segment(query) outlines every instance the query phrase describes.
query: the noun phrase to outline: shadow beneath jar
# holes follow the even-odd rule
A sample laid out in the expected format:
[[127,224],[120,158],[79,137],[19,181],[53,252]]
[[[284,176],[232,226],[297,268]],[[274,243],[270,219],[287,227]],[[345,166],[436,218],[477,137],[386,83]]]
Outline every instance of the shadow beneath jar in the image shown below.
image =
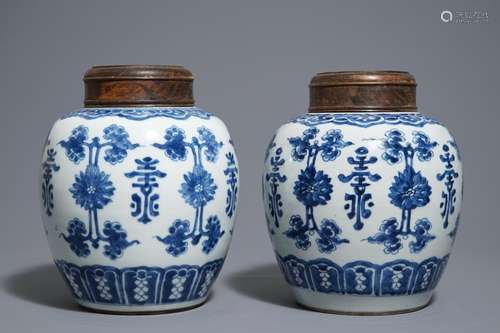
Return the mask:
[[80,307],[74,301],[56,267],[52,263],[31,268],[9,275],[3,280],[2,287],[6,292],[13,296],[26,301],[37,304],[55,308],[73,311],[82,311]]
[[276,264],[267,264],[249,268],[229,275],[226,281],[231,289],[245,296],[264,302],[296,309],[302,309],[296,303],[280,271]]

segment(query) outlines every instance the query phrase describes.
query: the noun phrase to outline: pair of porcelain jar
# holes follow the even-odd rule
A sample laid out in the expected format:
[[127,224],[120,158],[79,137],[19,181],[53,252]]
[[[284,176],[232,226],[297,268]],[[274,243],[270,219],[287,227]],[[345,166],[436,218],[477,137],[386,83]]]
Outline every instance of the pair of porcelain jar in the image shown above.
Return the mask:
[[[194,105],[192,93],[192,74],[184,68],[175,66],[97,66],[85,74],[85,108],[67,114],[55,123],[46,141],[41,166],[41,194],[44,226],[56,264],[77,302],[85,307],[104,312],[141,313],[187,309],[203,303],[222,267],[232,235],[239,189],[239,167],[231,139],[223,121]],[[263,195],[267,224],[279,266],[299,303],[319,311],[362,314],[397,313],[416,310],[427,305],[446,265],[457,229],[462,198],[462,177],[460,156],[454,139],[441,124],[415,111],[415,79],[406,72],[338,72],[317,74],[310,84],[311,101],[309,113],[296,118],[279,128],[267,149],[263,179]]]

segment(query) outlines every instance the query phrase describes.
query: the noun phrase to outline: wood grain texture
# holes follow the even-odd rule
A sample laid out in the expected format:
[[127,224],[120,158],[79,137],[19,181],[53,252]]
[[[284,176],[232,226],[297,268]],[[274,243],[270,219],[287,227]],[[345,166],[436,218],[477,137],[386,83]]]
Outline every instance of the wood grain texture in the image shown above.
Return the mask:
[[113,65],[111,66],[96,66],[87,71],[84,77],[85,87],[85,107],[119,106],[123,107],[136,106],[194,106],[193,91],[193,76],[190,71],[180,66],[144,65]]
[[396,111],[407,112],[416,111],[416,82],[413,76],[407,72],[389,71],[350,71],[348,72],[326,72],[317,74],[313,77],[309,86],[310,90],[310,102],[309,113],[342,112],[373,112]]

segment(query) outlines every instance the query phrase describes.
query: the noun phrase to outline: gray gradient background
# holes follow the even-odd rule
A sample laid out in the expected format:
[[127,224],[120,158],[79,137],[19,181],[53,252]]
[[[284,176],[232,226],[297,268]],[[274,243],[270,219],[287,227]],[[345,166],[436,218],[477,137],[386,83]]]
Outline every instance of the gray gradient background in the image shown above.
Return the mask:
[[[417,332],[470,332],[480,328],[483,332],[498,332],[500,324],[500,273],[498,203],[498,139],[500,74],[499,3],[492,1],[246,1],[201,1],[1,1],[0,6],[1,197],[0,266],[0,331],[95,332],[105,331],[133,332],[151,330],[193,332],[197,330],[235,332],[289,332],[309,330],[384,332],[392,331]],[[236,230],[228,259],[209,302],[196,310],[168,315],[128,317],[87,313],[76,307],[52,264],[42,227],[38,206],[37,175],[42,143],[51,124],[62,114],[81,106],[83,89],[81,76],[92,64],[183,64],[195,72],[195,95],[198,105],[224,118],[235,140],[241,168],[241,192]],[[259,185],[264,151],[274,130],[290,118],[305,112],[308,100],[307,82],[318,70],[385,69],[408,70],[416,76],[418,83],[418,103],[420,110],[446,123],[460,144],[465,164],[466,187],[461,226],[452,257],[431,306],[417,313],[388,317],[354,317],[320,314],[298,308],[293,302],[275,264],[265,225]],[[439,20],[442,9],[456,11],[468,9],[487,10],[490,18],[486,24],[444,24]]]

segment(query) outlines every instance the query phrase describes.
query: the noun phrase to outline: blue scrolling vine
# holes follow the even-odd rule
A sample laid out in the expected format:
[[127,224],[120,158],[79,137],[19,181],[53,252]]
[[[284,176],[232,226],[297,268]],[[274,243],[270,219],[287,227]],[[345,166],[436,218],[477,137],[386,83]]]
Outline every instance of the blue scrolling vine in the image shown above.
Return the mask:
[[133,188],[138,188],[143,197],[137,193],[133,193],[131,197],[131,206],[132,210],[131,215],[137,218],[140,223],[146,224],[152,221],[152,217],[155,217],[159,215],[159,205],[157,201],[161,198],[158,193],[153,193],[154,189],[159,187],[157,180],[157,178],[164,178],[167,174],[157,169],[157,165],[159,161],[148,156],[141,159],[136,159],[135,162],[137,166],[136,170],[124,174],[128,178],[134,178],[137,180],[132,185]]
[[345,142],[341,131],[334,129],[328,131],[321,137],[321,141],[316,138],[319,132],[319,128],[311,127],[304,131],[302,137],[293,137],[288,139],[292,149],[292,159],[299,162],[306,161],[306,166],[300,172],[294,186],[294,195],[305,207],[305,221],[298,215],[292,215],[289,220],[290,227],[284,234],[295,241],[295,247],[306,251],[312,244],[308,237],[316,233],[318,237],[316,243],[320,252],[329,253],[336,250],[337,246],[343,243],[347,243],[350,241],[339,236],[343,232],[333,219],[323,219],[319,225],[315,219],[314,212],[314,207],[327,204],[331,199],[333,188],[330,177],[321,170],[316,170],[316,161],[319,153],[324,162],[333,161],[339,157],[342,149],[352,144],[352,142]]
[[415,239],[409,242],[409,248],[411,253],[419,253],[428,243],[436,237],[428,232],[432,226],[430,221],[426,218],[422,218],[416,221],[414,228],[411,227],[412,217],[412,211],[419,207],[427,206],[432,191],[428,181],[422,173],[414,169],[414,160],[416,156],[420,162],[429,161],[433,155],[432,149],[438,144],[430,140],[428,136],[422,132],[417,131],[413,132],[413,142],[407,142],[403,133],[395,128],[386,133],[386,137],[383,141],[384,151],[382,158],[391,165],[404,161],[404,170],[396,175],[389,191],[390,203],[401,209],[401,219],[398,223],[397,218],[391,217],[383,221],[379,228],[379,232],[367,239],[370,243],[383,244],[385,254],[396,254],[403,246],[403,241],[411,236]]
[[207,254],[211,252],[225,232],[221,228],[220,221],[217,215],[211,215],[204,224],[204,208],[214,198],[217,187],[211,174],[204,168],[203,163],[204,158],[209,162],[213,163],[217,158],[222,142],[218,142],[214,134],[205,127],[198,127],[197,136],[193,136],[190,142],[186,141],[185,131],[173,125],[165,131],[165,143],[154,143],[153,146],[164,151],[167,157],[174,161],[185,161],[190,150],[194,162],[192,171],[183,175],[184,180],[179,191],[186,203],[195,209],[195,216],[192,229],[190,225],[190,220],[176,219],[168,230],[169,234],[164,237],[157,236],[158,240],[167,245],[166,252],[174,256],[178,256],[186,252],[189,239],[192,245],[197,245],[202,237],[207,237],[202,243],[202,251]]
[[[53,173],[59,171],[60,167],[57,163],[56,165],[55,157],[57,153],[53,148],[47,148],[46,153],[46,160],[42,164],[43,173],[42,176],[43,179],[41,188],[42,190],[42,203],[46,213],[48,216],[52,216],[52,210],[54,209],[53,190],[54,188],[52,182]],[[46,142],[48,146],[51,142]]]
[[347,215],[349,219],[355,218],[355,222],[353,226],[355,230],[360,230],[364,227],[363,219],[367,219],[371,216],[371,212],[370,208],[374,206],[372,199],[372,194],[367,192],[367,188],[370,184],[369,181],[374,182],[381,180],[381,175],[369,172],[369,165],[377,162],[377,158],[375,156],[367,157],[368,149],[365,147],[360,147],[355,150],[356,157],[348,157],[347,162],[352,165],[354,165],[354,170],[348,175],[340,174],[338,178],[341,182],[346,183],[354,181],[350,184],[354,193],[345,193],[345,199],[346,203],[344,207],[348,211]]
[[134,244],[138,244],[138,240],[128,241],[126,232],[119,222],[109,221],[104,221],[104,227],[101,232],[98,216],[98,211],[111,202],[115,189],[109,175],[99,169],[99,161],[104,149],[104,161],[112,165],[123,162],[127,155],[127,151],[136,148],[139,144],[132,144],[129,140],[129,136],[124,127],[112,124],[104,129],[103,143],[98,136],[89,140],[87,127],[81,125],[73,129],[67,140],[62,140],[59,144],[65,149],[66,155],[71,162],[78,164],[87,156],[87,165],[85,169],[75,176],[75,181],[69,190],[76,203],[88,212],[88,219],[86,223],[75,217],[68,223],[67,234],[61,233],[61,237],[69,244],[71,249],[77,256],[86,257],[91,253],[89,242],[95,249],[99,248],[101,242],[105,243],[104,248],[104,255],[113,260],[122,256],[125,249]]

